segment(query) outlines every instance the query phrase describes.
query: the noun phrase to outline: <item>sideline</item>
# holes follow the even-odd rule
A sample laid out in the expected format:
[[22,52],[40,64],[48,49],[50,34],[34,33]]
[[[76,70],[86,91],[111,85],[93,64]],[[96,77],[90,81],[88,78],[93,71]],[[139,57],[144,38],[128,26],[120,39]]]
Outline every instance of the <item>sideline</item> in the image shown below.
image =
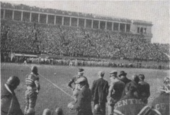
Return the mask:
[[38,74],[44,78],[53,85],[57,88],[68,96],[72,98],[73,99],[75,98],[61,88],[56,84],[51,81],[42,75],[40,74]]

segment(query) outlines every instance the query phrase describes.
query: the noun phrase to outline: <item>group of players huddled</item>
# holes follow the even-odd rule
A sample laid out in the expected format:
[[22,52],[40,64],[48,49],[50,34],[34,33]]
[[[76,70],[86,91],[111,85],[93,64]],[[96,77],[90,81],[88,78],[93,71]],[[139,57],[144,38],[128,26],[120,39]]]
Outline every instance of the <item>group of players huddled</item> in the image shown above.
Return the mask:
[[[159,92],[159,95],[150,103],[148,103],[148,99],[150,95],[150,85],[145,81],[145,76],[142,74],[132,76],[132,79],[127,79],[127,72],[121,71],[118,75],[118,71],[114,70],[110,72],[110,84],[104,79],[105,71],[99,71],[98,74],[99,78],[93,82],[92,86],[89,85],[87,77],[84,76],[84,68],[79,68],[78,75],[74,77],[69,81],[68,86],[73,90],[73,94],[74,100],[68,104],[68,109],[76,111],[76,115],[135,115],[170,115],[170,77],[168,76],[164,78],[163,83]],[[18,101],[14,91],[20,83],[19,77],[15,76],[9,77],[7,81],[1,89],[1,115],[35,115],[35,107],[37,98],[40,88],[38,68],[34,65],[31,69],[31,73],[27,75],[25,80],[26,86],[25,97],[26,105],[23,113],[21,109],[20,110],[20,105]],[[54,112],[48,109],[43,110],[43,115],[63,115],[63,112],[61,108],[57,108]],[[106,112],[106,108],[109,110]]]

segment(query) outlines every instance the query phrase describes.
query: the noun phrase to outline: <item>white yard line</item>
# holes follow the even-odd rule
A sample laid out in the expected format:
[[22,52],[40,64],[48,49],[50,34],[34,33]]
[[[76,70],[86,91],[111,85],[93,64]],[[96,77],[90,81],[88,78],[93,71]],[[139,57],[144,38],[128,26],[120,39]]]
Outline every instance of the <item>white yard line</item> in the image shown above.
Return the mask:
[[57,88],[68,96],[72,98],[73,100],[74,98],[74,97],[65,91],[56,84],[51,81],[42,75],[39,76],[42,76],[44,78],[53,85]]

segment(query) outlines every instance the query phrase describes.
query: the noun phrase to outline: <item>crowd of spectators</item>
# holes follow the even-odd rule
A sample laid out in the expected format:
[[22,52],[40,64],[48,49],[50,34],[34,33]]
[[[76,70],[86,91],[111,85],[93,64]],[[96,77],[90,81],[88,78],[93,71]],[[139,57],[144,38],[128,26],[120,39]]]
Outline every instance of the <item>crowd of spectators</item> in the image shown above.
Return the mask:
[[21,22],[2,20],[1,44],[2,44],[1,48],[2,52],[7,52],[28,53],[32,53],[37,54],[42,53],[56,55],[64,56],[81,57],[109,58],[114,59],[123,59],[140,60],[144,60],[165,61],[169,60],[166,54],[168,50],[163,47],[158,47],[162,45],[159,45],[150,43],[145,41],[142,36],[129,33],[122,33],[114,32],[103,30],[97,30],[80,28],[55,25],[50,25],[31,23]]

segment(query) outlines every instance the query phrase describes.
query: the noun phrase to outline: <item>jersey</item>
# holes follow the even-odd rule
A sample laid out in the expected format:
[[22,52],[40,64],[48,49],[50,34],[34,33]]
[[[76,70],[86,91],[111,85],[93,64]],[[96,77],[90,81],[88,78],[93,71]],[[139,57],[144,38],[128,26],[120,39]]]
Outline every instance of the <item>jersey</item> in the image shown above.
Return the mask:
[[156,97],[152,103],[152,106],[157,110],[163,115],[169,115],[170,113],[170,94],[168,93],[162,92],[157,98]]
[[38,86],[36,87],[35,81],[39,82],[39,77],[33,73],[32,73],[28,75],[25,80],[27,88],[27,89],[32,90],[40,90],[40,86]]
[[122,99],[115,104],[114,115],[160,115],[159,112],[158,112],[154,110],[150,107],[149,106],[145,106],[145,105],[141,100],[132,98],[127,98],[129,99]]

